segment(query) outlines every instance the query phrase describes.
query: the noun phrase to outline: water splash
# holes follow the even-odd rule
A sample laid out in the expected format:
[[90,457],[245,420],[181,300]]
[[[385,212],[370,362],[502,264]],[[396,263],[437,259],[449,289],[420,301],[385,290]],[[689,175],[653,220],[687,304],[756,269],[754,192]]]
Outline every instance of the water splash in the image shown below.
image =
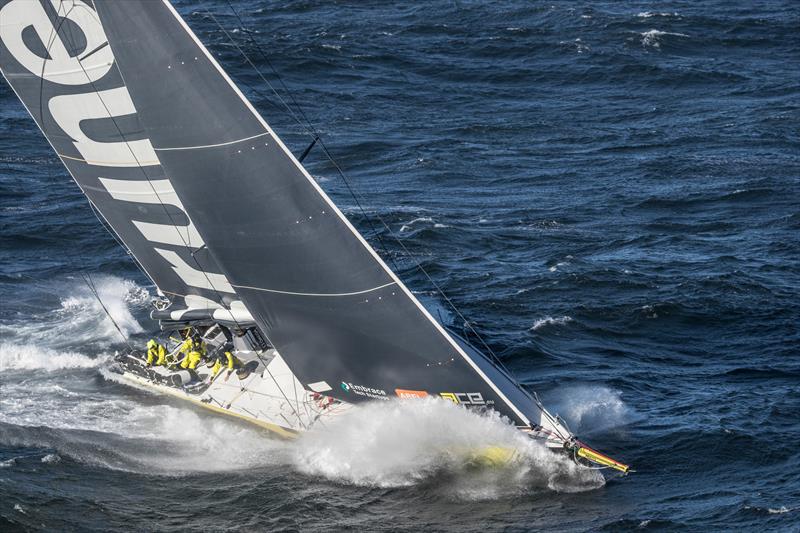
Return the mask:
[[[448,476],[448,487],[458,489],[453,493],[464,499],[483,499],[547,488],[558,491],[577,491],[594,489],[603,485],[603,478],[597,472],[580,468],[565,457],[555,454],[509,425],[495,412],[479,414],[442,400],[424,400],[380,402],[360,406],[323,427],[317,427],[301,437],[293,450],[294,464],[302,472],[340,482],[364,486],[397,487],[417,484]],[[491,447],[498,447],[515,451],[514,459],[504,466],[478,467],[474,461],[475,453]]]
[[551,411],[555,412],[565,419],[574,432],[583,434],[594,431],[599,431],[621,426],[630,422],[634,416],[634,412],[623,402],[621,391],[602,386],[575,386],[560,389],[548,399],[548,404],[552,406]]
[[0,372],[15,370],[42,370],[50,372],[59,370],[79,368],[95,368],[107,362],[107,356],[91,357],[74,352],[54,350],[30,344],[24,344],[2,343],[0,347]]
[[[55,349],[63,349],[95,343],[120,342],[119,334],[100,303],[88,287],[77,279],[66,282],[61,281],[35,288],[42,292],[40,298],[51,298],[52,294],[66,294],[59,299],[59,306],[31,316],[23,322],[0,324],[0,335],[7,342],[23,345],[33,342],[40,347]],[[149,291],[132,281],[113,276],[97,276],[93,280],[99,296],[111,316],[126,336],[144,331],[132,313],[136,310],[145,308],[150,299]]]

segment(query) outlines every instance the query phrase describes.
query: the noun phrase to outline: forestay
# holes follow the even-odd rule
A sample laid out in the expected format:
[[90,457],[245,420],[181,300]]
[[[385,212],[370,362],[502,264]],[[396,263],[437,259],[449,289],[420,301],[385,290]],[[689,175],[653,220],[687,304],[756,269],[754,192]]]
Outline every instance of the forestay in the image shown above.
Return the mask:
[[134,104],[122,80],[102,25],[91,4],[75,0],[0,0],[0,70],[38,125],[81,189],[159,289],[172,300],[169,316],[179,318],[186,311],[205,313],[223,321],[252,321],[233,288],[207,250],[181,199],[160,164],[159,158],[139,121]]
[[540,423],[557,432],[568,434],[557,423],[543,420],[541,408],[510,377],[471,346],[447,332],[418,301],[361,236],[268,126],[168,2],[139,0],[123,2],[96,0],[98,12],[148,137],[206,245],[260,327],[304,386],[349,402],[403,396],[438,395],[467,405],[489,405],[523,427]]

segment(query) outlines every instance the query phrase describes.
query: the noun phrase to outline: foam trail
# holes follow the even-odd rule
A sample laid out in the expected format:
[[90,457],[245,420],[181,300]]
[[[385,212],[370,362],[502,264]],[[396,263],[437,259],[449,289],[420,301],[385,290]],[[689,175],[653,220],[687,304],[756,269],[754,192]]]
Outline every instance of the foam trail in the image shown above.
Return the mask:
[[[553,453],[509,425],[494,412],[478,414],[438,398],[407,401],[376,402],[360,406],[323,427],[318,427],[301,436],[293,449],[294,463],[301,472],[355,485],[386,487],[406,486],[428,481],[438,476],[455,476],[445,485],[450,488],[457,487],[458,497],[468,499],[485,499],[547,487],[559,491],[589,490],[604,485],[603,477],[595,471],[580,468],[567,458]],[[506,467],[478,468],[470,463],[470,454],[494,446],[517,450],[517,458]]]

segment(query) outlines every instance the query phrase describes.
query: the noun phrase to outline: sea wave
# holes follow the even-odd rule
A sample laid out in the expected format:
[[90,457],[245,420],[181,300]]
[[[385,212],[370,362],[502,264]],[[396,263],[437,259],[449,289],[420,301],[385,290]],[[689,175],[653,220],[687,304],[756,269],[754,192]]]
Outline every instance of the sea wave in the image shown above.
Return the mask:
[[537,331],[547,326],[556,325],[563,325],[572,322],[574,318],[564,315],[566,316],[555,317],[547,316],[543,318],[536,320],[531,327],[530,330]]
[[655,29],[653,29],[641,33],[641,43],[643,47],[651,47],[656,49],[660,49],[665,36],[670,36],[686,38],[690,36],[682,33],[663,31]]
[[107,362],[108,356],[90,357],[76,352],[60,351],[29,344],[23,344],[1,343],[0,348],[0,372],[15,370],[42,370],[51,372],[59,370],[79,368],[95,368]]

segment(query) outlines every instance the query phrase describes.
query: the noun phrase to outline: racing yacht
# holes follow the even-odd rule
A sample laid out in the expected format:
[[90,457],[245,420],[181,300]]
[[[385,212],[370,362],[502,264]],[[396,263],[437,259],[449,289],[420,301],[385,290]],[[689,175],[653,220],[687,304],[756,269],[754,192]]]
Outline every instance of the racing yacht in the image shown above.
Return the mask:
[[[204,363],[193,369],[147,366],[141,353],[133,352],[119,356],[115,368],[126,381],[253,423],[288,438],[367,402],[434,397],[472,409],[497,411],[519,430],[582,463],[627,472],[629,467],[584,445],[499,363],[434,318],[307,172],[300,160],[290,151],[167,0],[0,0],[0,69],[103,222],[155,286],[159,294],[152,313],[164,332],[192,331],[202,336],[208,353],[232,350],[241,367],[214,372]],[[168,348],[177,355],[177,341]]]

